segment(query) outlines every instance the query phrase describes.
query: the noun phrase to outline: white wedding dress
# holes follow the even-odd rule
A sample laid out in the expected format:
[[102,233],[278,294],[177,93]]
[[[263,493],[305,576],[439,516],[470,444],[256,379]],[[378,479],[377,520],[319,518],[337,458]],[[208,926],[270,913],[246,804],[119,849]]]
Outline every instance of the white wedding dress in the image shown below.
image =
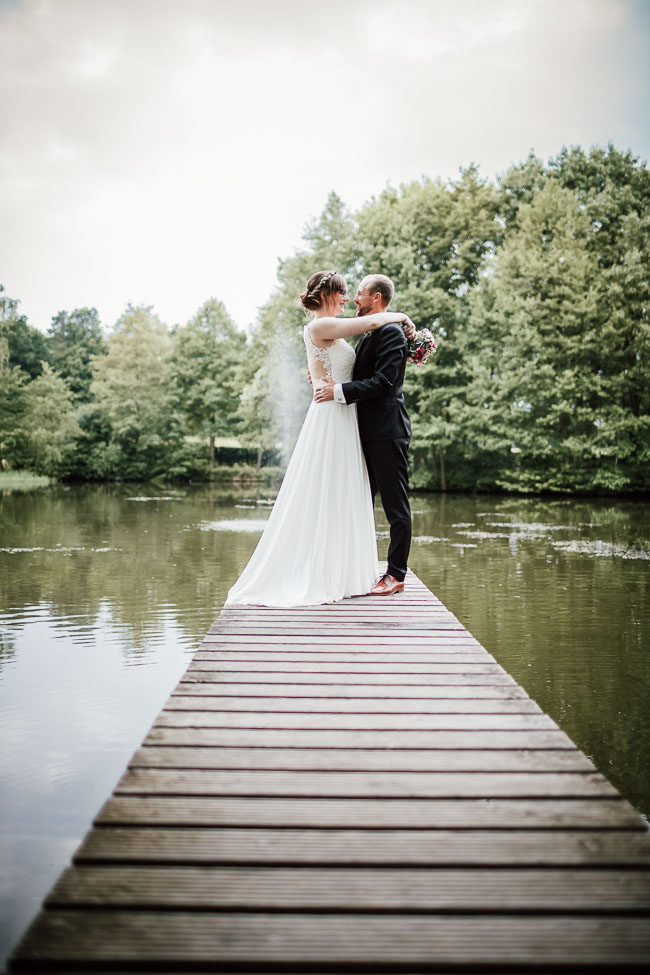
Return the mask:
[[[248,564],[228,595],[225,605],[299,606],[334,602],[348,596],[367,593],[378,577],[378,560],[373,511],[368,476],[358,431],[356,405],[346,406],[330,401],[323,403],[311,403],[266,527]],[[323,376],[342,383],[351,380],[355,357],[354,349],[342,338],[324,350],[313,344],[308,324],[303,333],[311,377],[315,385]]]

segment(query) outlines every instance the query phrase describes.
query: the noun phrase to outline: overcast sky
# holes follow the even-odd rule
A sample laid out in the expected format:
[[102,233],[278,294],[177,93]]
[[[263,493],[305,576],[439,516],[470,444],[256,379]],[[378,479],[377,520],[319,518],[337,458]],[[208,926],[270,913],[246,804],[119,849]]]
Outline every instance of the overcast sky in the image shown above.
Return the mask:
[[112,326],[127,302],[151,304],[167,324],[184,323],[209,296],[222,299],[241,328],[247,326],[274,287],[278,259],[300,247],[304,224],[319,214],[332,188],[354,209],[384,188],[426,175],[448,179],[473,160],[489,178],[526,157],[531,148],[545,160],[567,144],[613,144],[648,160],[650,144],[649,0],[235,0],[0,0],[0,227],[0,280],[33,324],[44,330],[58,310],[95,305],[105,326]]

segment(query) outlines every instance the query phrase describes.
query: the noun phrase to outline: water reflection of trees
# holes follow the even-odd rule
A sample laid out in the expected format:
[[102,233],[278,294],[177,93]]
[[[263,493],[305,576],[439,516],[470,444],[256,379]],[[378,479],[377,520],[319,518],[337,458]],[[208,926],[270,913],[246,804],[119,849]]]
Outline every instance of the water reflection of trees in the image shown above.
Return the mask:
[[16,653],[15,636],[13,632],[8,627],[0,626],[0,672],[7,663],[14,658]]
[[[553,541],[598,539],[648,551],[650,532],[648,504],[628,500],[517,498],[453,497],[418,499],[413,506],[428,512],[414,517],[414,534],[449,538],[449,544],[414,545],[411,566],[528,692],[638,807],[650,812],[650,774],[646,758],[650,742],[648,691],[650,687],[650,660],[646,651],[650,613],[650,589],[647,560],[603,557],[558,550]],[[478,529],[501,534],[504,528],[489,528],[490,523],[508,523],[570,527],[563,530],[513,530],[516,544],[510,547],[508,538],[466,539],[477,547],[451,548],[463,538],[453,524],[473,522]]]
[[[132,501],[127,498],[138,496],[170,496],[165,490],[116,486],[62,488],[4,499],[2,546],[36,550],[1,554],[7,570],[0,573],[0,601],[14,611],[47,604],[54,618],[65,622],[66,638],[87,642],[89,629],[109,625],[125,629],[124,641],[134,652],[160,635],[171,621],[188,640],[200,640],[256,542],[257,535],[204,532],[197,525],[217,517],[231,516],[232,504],[237,497],[232,491],[173,492],[177,501]],[[242,496],[251,497],[251,488],[241,491]]]

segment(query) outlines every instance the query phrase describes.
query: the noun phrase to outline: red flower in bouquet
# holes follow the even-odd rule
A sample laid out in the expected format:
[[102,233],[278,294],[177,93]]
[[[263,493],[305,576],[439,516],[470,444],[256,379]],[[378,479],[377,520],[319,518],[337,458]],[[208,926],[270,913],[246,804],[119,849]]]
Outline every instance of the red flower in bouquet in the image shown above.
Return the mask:
[[431,355],[435,353],[436,347],[435,341],[433,335],[429,329],[425,328],[417,331],[414,339],[407,341],[408,352],[407,361],[414,363],[416,365],[424,364]]

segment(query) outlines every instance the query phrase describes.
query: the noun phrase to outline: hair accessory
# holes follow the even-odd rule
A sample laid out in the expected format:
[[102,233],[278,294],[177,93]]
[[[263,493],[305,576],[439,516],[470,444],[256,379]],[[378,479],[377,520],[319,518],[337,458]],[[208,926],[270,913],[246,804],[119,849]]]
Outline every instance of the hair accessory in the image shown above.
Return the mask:
[[333,271],[327,271],[323,276],[318,284],[318,288],[321,289],[330,279],[330,278],[334,276],[335,272]]

